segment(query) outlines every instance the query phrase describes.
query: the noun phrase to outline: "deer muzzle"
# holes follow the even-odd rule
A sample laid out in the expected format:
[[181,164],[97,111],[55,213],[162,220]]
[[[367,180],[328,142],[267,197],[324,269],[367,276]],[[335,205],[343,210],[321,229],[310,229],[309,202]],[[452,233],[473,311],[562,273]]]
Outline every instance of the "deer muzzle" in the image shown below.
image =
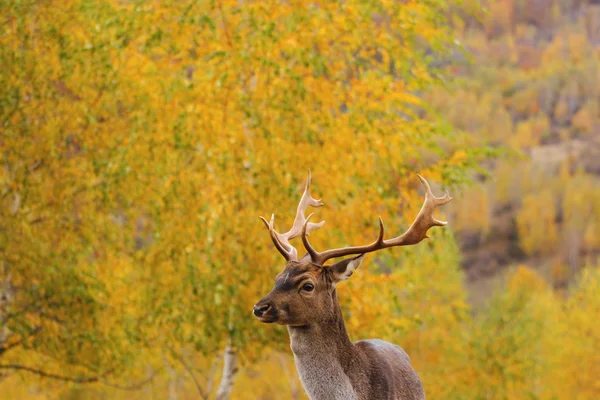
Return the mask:
[[267,301],[261,300],[253,307],[253,313],[261,322],[266,323],[272,323],[277,321],[277,312],[275,308],[272,303]]

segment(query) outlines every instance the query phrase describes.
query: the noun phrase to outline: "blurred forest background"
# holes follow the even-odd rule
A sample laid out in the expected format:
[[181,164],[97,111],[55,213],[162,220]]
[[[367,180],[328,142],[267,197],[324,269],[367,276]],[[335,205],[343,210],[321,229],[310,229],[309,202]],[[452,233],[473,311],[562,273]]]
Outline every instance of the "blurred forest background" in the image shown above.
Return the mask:
[[[251,314],[252,305],[269,290],[283,263],[258,218],[275,212],[282,227],[292,220],[308,167],[313,170],[313,194],[326,202],[316,215],[328,223],[310,239],[319,249],[366,242],[377,236],[377,215],[383,216],[389,231],[403,231],[422,203],[416,172],[436,183],[435,192],[448,188],[456,199],[443,210],[450,227],[432,230],[431,241],[369,257],[356,275],[338,290],[352,339],[377,337],[397,343],[408,352],[430,399],[600,399],[600,2],[592,0],[498,0],[494,2],[425,0],[327,1],[171,0],[163,1],[9,0],[0,6],[0,399],[306,399],[294,368],[285,328],[260,324]],[[219,386],[223,374],[235,374],[232,393]]]

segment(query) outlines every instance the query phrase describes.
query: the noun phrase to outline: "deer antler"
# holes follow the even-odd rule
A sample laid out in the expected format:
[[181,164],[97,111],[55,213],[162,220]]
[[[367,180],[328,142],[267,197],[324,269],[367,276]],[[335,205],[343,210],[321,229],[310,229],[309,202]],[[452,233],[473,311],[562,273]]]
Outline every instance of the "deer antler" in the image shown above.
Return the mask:
[[308,206],[317,207],[323,206],[322,201],[313,198],[310,193],[311,173],[309,168],[308,176],[303,194],[297,208],[297,212],[292,227],[288,232],[281,234],[274,229],[274,215],[273,213],[269,222],[261,216],[261,219],[269,231],[272,240],[275,246],[287,261],[298,261],[298,254],[296,249],[288,241],[301,235],[307,236],[310,231],[322,227],[325,221],[318,223],[311,223],[306,219],[304,215]]
[[364,254],[386,248],[397,246],[414,245],[427,238],[427,230],[434,226],[445,226],[447,222],[437,220],[433,217],[433,213],[436,207],[443,205],[452,200],[452,198],[447,191],[444,196],[438,198],[434,196],[428,183],[424,178],[419,175],[418,176],[425,189],[425,200],[422,207],[415,220],[405,233],[392,239],[384,240],[384,226],[381,217],[379,217],[380,230],[379,235],[376,241],[368,245],[327,250],[323,252],[317,252],[310,244],[305,233],[309,232],[310,219],[313,214],[309,215],[304,223],[302,235],[303,244],[314,263],[322,266],[328,259],[354,254]]

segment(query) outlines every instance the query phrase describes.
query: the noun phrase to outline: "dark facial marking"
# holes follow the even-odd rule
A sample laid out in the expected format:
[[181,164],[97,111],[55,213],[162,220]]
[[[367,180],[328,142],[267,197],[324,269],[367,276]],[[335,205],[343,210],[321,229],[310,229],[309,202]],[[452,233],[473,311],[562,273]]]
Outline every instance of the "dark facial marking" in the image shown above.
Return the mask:
[[308,272],[308,268],[300,266],[294,267],[287,267],[276,279],[274,290],[282,291],[286,291],[295,290],[298,284],[305,279],[309,275],[304,275]]

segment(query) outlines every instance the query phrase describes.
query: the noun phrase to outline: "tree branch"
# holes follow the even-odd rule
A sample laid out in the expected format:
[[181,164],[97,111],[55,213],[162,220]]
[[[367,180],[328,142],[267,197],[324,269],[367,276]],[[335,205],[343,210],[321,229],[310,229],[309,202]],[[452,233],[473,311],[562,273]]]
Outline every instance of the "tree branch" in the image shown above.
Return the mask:
[[78,383],[91,383],[100,381],[100,377],[86,377],[76,378],[49,373],[41,370],[29,367],[16,364],[0,364],[0,369],[4,369],[17,370],[29,372],[43,377],[62,381]]
[[122,390],[138,390],[149,382],[153,380],[157,372],[156,371],[148,378],[134,384],[126,386],[116,384],[105,380],[102,376],[110,374],[114,370],[109,370],[102,375],[91,377],[71,377],[50,373],[34,368],[16,364],[0,364],[0,369],[6,369],[16,371],[24,371],[32,373],[42,377],[62,381],[76,383],[101,383],[107,386]]
[[155,376],[158,371],[154,371],[151,376],[143,380],[132,385],[124,386],[108,382],[102,379],[98,379],[100,380],[98,381],[107,386],[122,390],[132,391],[141,389],[144,386],[153,380]]
[[[207,399],[209,394],[209,391],[205,392],[201,385],[196,378],[195,374],[191,368],[183,358],[183,356],[176,356],[175,358],[181,363],[184,368],[188,373],[192,379],[202,399]],[[210,388],[207,389],[210,390]]]
[[238,371],[237,362],[237,355],[236,351],[233,347],[230,340],[224,351],[224,359],[223,372],[220,384],[218,388],[216,396],[216,400],[225,400],[229,399],[233,385],[235,377]]
[[219,364],[221,357],[222,356],[216,356],[212,363],[211,367],[207,381],[207,392],[209,395],[212,390],[212,388],[217,367]]

